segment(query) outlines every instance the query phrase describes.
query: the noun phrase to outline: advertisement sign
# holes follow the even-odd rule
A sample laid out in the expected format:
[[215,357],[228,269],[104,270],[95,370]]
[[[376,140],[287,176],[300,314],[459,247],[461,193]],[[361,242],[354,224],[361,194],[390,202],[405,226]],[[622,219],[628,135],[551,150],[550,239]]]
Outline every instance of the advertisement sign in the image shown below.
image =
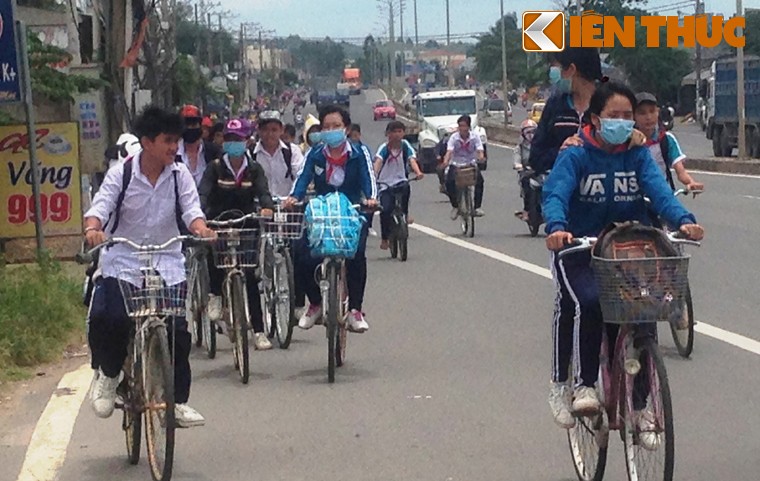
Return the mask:
[[[36,128],[36,138],[37,154],[41,169],[41,206],[44,235],[76,235],[82,232],[81,191],[79,156],[79,135],[77,122],[38,124]],[[32,172],[30,165],[26,125],[0,127],[0,238],[35,237],[34,206],[32,192]]]
[[0,104],[18,102],[22,100],[21,93],[21,84],[18,65],[19,61],[15,36],[15,24],[13,14],[13,9],[14,1],[0,1]]

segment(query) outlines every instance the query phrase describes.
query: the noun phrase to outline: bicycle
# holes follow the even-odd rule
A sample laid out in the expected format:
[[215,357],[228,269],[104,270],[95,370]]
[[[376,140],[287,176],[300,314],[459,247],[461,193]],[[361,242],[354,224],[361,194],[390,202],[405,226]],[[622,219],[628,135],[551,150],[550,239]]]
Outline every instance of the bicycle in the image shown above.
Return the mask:
[[[222,303],[226,316],[227,333],[233,346],[233,361],[243,384],[247,384],[250,376],[248,335],[250,327],[250,316],[246,284],[245,269],[259,267],[259,251],[260,229],[247,227],[223,228],[233,226],[242,226],[248,221],[257,221],[265,219],[252,213],[234,219],[207,221],[207,225],[216,230],[219,239],[211,245],[215,267],[225,270],[225,276],[222,289]],[[229,213],[223,213],[220,218]]]
[[296,320],[295,311],[295,287],[293,261],[291,254],[290,242],[302,238],[304,227],[304,212],[287,212],[280,206],[284,198],[276,198],[276,209],[272,220],[263,223],[264,233],[262,237],[261,283],[260,285],[262,310],[264,315],[264,325],[270,338],[276,335],[280,349],[287,349],[291,341]]
[[411,178],[403,182],[394,186],[382,182],[378,182],[378,186],[383,186],[391,190],[394,200],[393,208],[391,214],[391,228],[389,236],[390,257],[394,259],[398,258],[401,262],[405,262],[408,257],[408,238],[409,234],[408,229],[407,216],[404,212],[402,203],[403,197],[403,191],[409,186],[409,182],[418,180],[415,178]]
[[214,359],[216,355],[216,331],[206,312],[209,289],[209,279],[208,266],[206,258],[207,250],[205,246],[201,247],[188,247],[186,255],[188,270],[187,278],[189,291],[187,297],[187,306],[188,325],[191,326],[191,331],[196,347],[205,347],[208,359]]
[[459,214],[461,221],[461,227],[463,235],[472,238],[474,237],[475,229],[474,189],[478,178],[478,169],[477,165],[457,166],[455,176],[456,194],[458,201]]
[[[172,475],[175,443],[175,414],[173,358],[174,346],[170,349],[167,331],[170,325],[167,319],[185,316],[187,287],[185,281],[168,286],[164,278],[171,278],[170,272],[162,268],[160,274],[157,267],[161,252],[176,242],[204,242],[192,236],[177,236],[160,245],[141,245],[126,238],[116,237],[85,252],[77,255],[77,262],[85,263],[100,249],[123,243],[134,249],[142,265],[137,271],[133,271],[131,280],[118,279],[127,314],[134,323],[134,327],[130,329],[130,336],[125,363],[122,371],[124,376],[117,389],[118,399],[115,407],[123,411],[122,428],[125,434],[128,462],[134,466],[139,463],[141,443],[140,439],[144,415],[146,447],[151,474],[155,481],[169,481]],[[178,276],[185,277],[183,271]]]
[[[655,323],[659,321],[672,321],[680,314],[681,300],[685,297],[688,275],[688,256],[612,259],[602,258],[592,254],[592,266],[599,289],[599,299],[605,324],[620,325],[614,344],[614,353],[610,355],[607,331],[603,330],[600,358],[600,374],[596,389],[602,406],[600,412],[590,416],[576,415],[576,424],[567,434],[576,473],[580,481],[601,481],[605,472],[609,430],[619,430],[624,445],[628,480],[637,481],[652,479],[673,481],[675,445],[671,396],[664,360],[658,348]],[[568,254],[591,250],[598,238],[586,237],[573,240],[573,246],[558,252],[559,261]],[[663,459],[653,469],[646,463],[649,453],[654,456],[660,453]],[[700,244],[668,234],[668,239],[675,244]],[[647,430],[641,430],[642,424],[646,424]]]

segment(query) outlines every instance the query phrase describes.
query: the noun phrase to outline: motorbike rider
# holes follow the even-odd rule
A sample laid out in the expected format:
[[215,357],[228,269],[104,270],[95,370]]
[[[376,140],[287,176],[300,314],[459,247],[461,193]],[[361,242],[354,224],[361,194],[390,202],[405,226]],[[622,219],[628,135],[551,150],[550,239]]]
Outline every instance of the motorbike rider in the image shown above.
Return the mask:
[[527,221],[527,213],[530,207],[528,204],[529,197],[525,194],[529,188],[530,176],[526,174],[531,171],[527,170],[528,164],[528,160],[530,153],[531,145],[537,126],[536,122],[531,119],[526,119],[520,124],[521,142],[514,148],[514,169],[520,173],[520,177],[521,195],[523,199],[523,210],[515,212],[515,216],[523,221]]

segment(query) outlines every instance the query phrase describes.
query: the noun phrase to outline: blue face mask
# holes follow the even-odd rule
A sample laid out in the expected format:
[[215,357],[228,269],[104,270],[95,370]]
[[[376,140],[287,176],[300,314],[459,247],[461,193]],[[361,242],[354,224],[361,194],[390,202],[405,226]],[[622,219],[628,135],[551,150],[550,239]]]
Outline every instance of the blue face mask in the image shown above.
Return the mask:
[[633,120],[600,118],[601,126],[600,134],[603,140],[608,143],[614,145],[624,144],[631,136],[633,131],[635,122]]
[[551,85],[556,85],[559,81],[561,78],[561,72],[560,67],[556,66],[551,66],[549,72],[549,80]]
[[347,137],[345,129],[337,129],[335,130],[329,130],[321,132],[321,140],[331,147],[338,147],[346,141]]
[[313,132],[308,135],[308,139],[309,141],[312,145],[321,142],[321,132]]
[[223,151],[231,157],[240,157],[244,155],[246,150],[246,141],[225,141],[223,144]]

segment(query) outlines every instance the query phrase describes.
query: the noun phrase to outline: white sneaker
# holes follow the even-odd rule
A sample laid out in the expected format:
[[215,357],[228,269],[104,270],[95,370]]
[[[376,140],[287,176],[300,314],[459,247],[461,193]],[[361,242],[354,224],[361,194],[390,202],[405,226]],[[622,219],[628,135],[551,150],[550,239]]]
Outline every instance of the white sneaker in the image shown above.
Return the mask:
[[584,415],[589,414],[596,414],[600,409],[600,403],[595,389],[591,387],[582,386],[576,389],[572,406],[573,413]]
[[348,324],[348,330],[352,332],[359,333],[365,332],[370,328],[364,317],[363,313],[357,310],[353,309],[346,315],[345,321],[346,320]]
[[649,404],[645,409],[635,412],[637,423],[639,444],[645,449],[651,451],[657,450],[661,444],[661,437],[662,435],[656,432],[655,414]]
[[222,301],[220,296],[209,294],[207,309],[207,314],[210,320],[215,322],[222,319]]
[[254,333],[254,346],[256,350],[269,350],[273,347],[271,343],[267,337],[265,333]]
[[117,388],[120,382],[120,376],[113,378],[107,377],[100,369],[96,380],[95,380],[91,396],[91,405],[97,417],[104,418],[109,418],[113,413],[115,407],[116,393]]
[[483,209],[481,208],[477,208],[476,210],[475,208],[474,215],[476,217],[481,217],[485,216],[485,213]]
[[322,316],[322,309],[321,305],[315,305],[311,304],[301,317],[300,316],[298,327],[306,330],[312,328],[316,323]]
[[374,228],[370,227],[368,232],[369,234],[370,235],[374,237],[378,237],[378,233],[377,232]]
[[552,412],[553,419],[557,425],[564,429],[572,429],[575,425],[576,421],[570,410],[571,400],[571,388],[565,383],[553,383],[551,385],[548,401]]
[[459,216],[459,208],[457,207],[453,207],[455,208],[452,208],[450,216],[451,220],[456,220]]
[[93,370],[93,378],[90,385],[88,393],[88,397],[91,403],[94,399],[95,387],[98,380],[101,372],[100,369],[95,369],[97,370]]
[[183,428],[187,428],[205,425],[205,418],[197,411],[188,405],[186,404],[181,404],[177,403],[175,406],[175,422],[178,427]]

